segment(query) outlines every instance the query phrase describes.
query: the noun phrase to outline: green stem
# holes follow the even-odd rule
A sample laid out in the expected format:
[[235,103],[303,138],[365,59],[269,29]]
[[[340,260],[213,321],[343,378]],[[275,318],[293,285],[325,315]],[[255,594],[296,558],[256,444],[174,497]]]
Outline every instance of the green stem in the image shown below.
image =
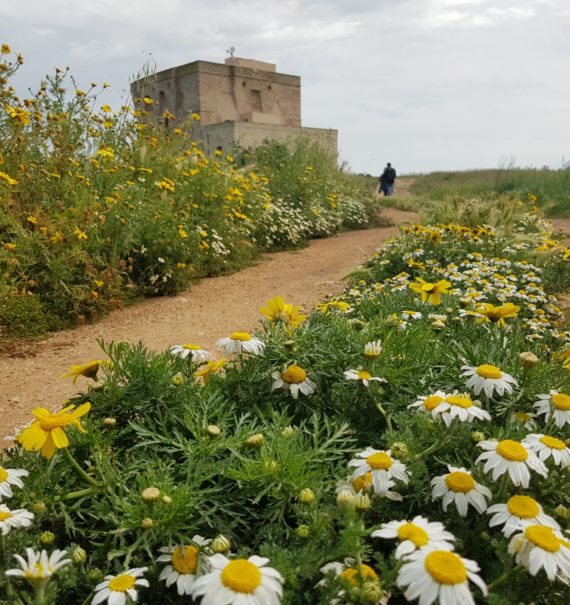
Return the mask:
[[[4,534],[0,534],[0,568],[5,571],[8,566],[8,553],[6,547],[6,540]],[[6,578],[6,595],[9,597],[13,596],[13,588],[11,583],[11,579],[8,575]]]
[[80,498],[84,496],[89,495],[94,492],[93,488],[92,487],[88,487],[81,490],[73,491],[75,492],[70,492],[64,496],[63,495],[62,500],[64,500]]
[[83,601],[81,605],[88,605],[90,602],[93,596],[94,592],[92,591],[91,591],[84,601]]
[[389,416],[381,403],[377,402],[376,405],[377,408],[384,417],[386,421],[386,424],[388,433],[392,434],[393,432],[393,428],[390,415]]
[[83,479],[87,482],[96,487],[100,487],[100,484],[92,477],[88,475],[85,471],[77,462],[73,457],[68,448],[63,448],[64,453],[66,457],[73,467],[81,477]]
[[44,605],[45,601],[45,583],[42,583],[42,584],[36,587],[35,590],[35,594],[34,605]]
[[417,461],[429,455],[437,450],[453,437],[455,431],[451,430],[449,433],[445,433],[441,436],[440,436],[436,442],[422,452],[421,452],[416,455],[414,460]]
[[490,593],[521,570],[524,568],[520,565],[516,565],[516,566],[512,568],[497,578],[492,583],[488,585],[488,589]]

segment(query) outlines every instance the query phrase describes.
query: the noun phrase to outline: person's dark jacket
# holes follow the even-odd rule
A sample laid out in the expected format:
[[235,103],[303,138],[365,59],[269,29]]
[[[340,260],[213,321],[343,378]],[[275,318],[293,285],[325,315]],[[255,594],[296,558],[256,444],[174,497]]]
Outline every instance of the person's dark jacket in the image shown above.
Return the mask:
[[384,181],[390,185],[394,184],[396,177],[396,172],[394,168],[390,167],[386,167],[382,175]]

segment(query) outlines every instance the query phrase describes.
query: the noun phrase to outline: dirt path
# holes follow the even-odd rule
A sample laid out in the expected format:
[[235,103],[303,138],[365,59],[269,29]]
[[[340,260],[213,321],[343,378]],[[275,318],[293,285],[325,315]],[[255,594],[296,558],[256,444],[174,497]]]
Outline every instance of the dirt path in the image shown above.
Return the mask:
[[[115,311],[96,324],[58,332],[46,340],[22,347],[12,356],[0,357],[0,436],[13,433],[13,429],[31,418],[30,410],[39,406],[55,409],[67,398],[86,386],[87,379],[80,378],[75,388],[69,380],[60,379],[72,364],[79,364],[102,357],[96,340],[142,342],[151,350],[161,351],[176,343],[194,342],[213,352],[217,338],[228,336],[233,331],[256,329],[261,316],[259,310],[271,297],[280,294],[288,301],[309,310],[327,295],[340,292],[344,286],[343,276],[363,262],[370,253],[399,229],[395,226],[348,232],[326,239],[311,241],[309,247],[299,250],[265,255],[260,263],[232,275],[205,279],[192,286],[190,290],[175,297],[147,299],[138,305]],[[383,215],[398,223],[417,219],[417,214],[393,209],[384,209]]]

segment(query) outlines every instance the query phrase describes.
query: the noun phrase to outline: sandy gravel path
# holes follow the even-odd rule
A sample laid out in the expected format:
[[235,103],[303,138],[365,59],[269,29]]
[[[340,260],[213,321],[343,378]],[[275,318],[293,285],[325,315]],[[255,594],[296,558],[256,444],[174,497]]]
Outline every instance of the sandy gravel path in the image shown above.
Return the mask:
[[[77,387],[60,377],[70,366],[102,357],[96,340],[142,342],[150,349],[160,351],[180,342],[194,342],[213,352],[216,340],[238,330],[254,330],[260,319],[259,309],[270,298],[280,293],[287,301],[309,310],[327,295],[340,292],[344,286],[344,276],[359,265],[383,242],[398,231],[398,226],[348,232],[327,239],[313,240],[305,249],[264,255],[258,264],[231,275],[204,279],[176,297],[148,299],[134,306],[115,311],[96,324],[58,332],[46,340],[22,347],[0,358],[0,436],[12,433],[14,428],[29,420],[31,409],[40,406],[54,409],[85,385],[86,379],[80,377]],[[397,224],[417,219],[417,214],[386,208],[382,213]]]

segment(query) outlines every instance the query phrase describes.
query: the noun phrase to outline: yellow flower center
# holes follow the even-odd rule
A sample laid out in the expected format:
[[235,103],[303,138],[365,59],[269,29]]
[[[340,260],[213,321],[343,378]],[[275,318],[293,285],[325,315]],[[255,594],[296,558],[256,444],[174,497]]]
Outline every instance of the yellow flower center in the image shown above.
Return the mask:
[[469,397],[464,395],[451,395],[446,397],[445,401],[452,405],[466,409],[473,406],[473,403]]
[[247,341],[251,340],[251,338],[252,338],[250,334],[246,332],[233,332],[230,337],[232,340]]
[[[564,442],[556,438],[549,436],[544,436],[539,439],[539,441],[548,447],[553,449],[562,450],[566,449],[566,446]],[[1,478],[1,468],[0,470],[0,480]]]
[[372,474],[368,471],[364,476],[360,476],[354,479],[352,482],[353,489],[357,492],[360,492],[366,490],[371,486],[372,482]]
[[424,564],[426,570],[437,583],[447,585],[453,585],[467,582],[467,571],[461,559],[457,554],[447,551],[432,551],[425,557]]
[[518,421],[522,423],[524,422],[528,422],[533,420],[532,415],[531,417],[528,413],[522,412],[515,412],[514,416]]
[[356,372],[357,375],[360,380],[368,380],[372,377],[370,373],[366,371],[361,370]]
[[182,548],[178,547],[172,553],[171,561],[173,568],[180,574],[184,575],[189,574],[193,574],[196,572],[198,561],[198,550],[193,546],[186,546]]
[[369,566],[365,564],[361,564],[359,568],[349,567],[342,571],[339,575],[339,577],[345,580],[351,585],[356,586],[359,580],[363,581],[370,580],[378,580],[378,574]]
[[0,511],[0,522],[4,521],[12,517],[14,515],[10,512],[6,511]]
[[570,410],[570,396],[561,393],[559,394],[553,394],[551,397],[551,402],[554,407],[559,410],[568,411]]
[[480,376],[487,379],[498,379],[502,378],[503,374],[501,370],[495,366],[487,364],[483,364],[476,368],[476,373]]
[[0,484],[4,482],[8,477],[8,472],[2,467],[0,467]]
[[410,540],[418,548],[425,546],[429,541],[429,535],[424,529],[412,523],[406,523],[397,529],[397,536],[400,541]]
[[452,491],[455,492],[467,493],[474,489],[476,484],[472,477],[467,473],[460,471],[456,471],[448,474],[445,479],[446,486]]
[[76,420],[69,414],[65,413],[51,415],[47,418],[43,418],[39,421],[39,425],[42,430],[48,432],[60,427],[65,427]]
[[535,518],[540,512],[540,507],[537,501],[532,498],[527,496],[515,495],[510,498],[507,502],[507,510],[513,515],[523,519]]
[[515,441],[507,439],[499,442],[496,449],[497,454],[498,454],[505,459],[511,461],[517,461],[519,462],[527,460],[528,453],[524,446]]
[[244,593],[252,593],[261,585],[262,577],[261,573],[258,567],[252,563],[244,559],[237,559],[231,561],[226,565],[221,574],[221,580],[224,585],[235,592]]
[[135,583],[135,578],[128,574],[122,574],[110,580],[108,586],[111,591],[120,592],[124,593],[128,590],[134,587]]
[[444,401],[444,398],[441,397],[437,395],[431,395],[427,397],[426,398],[423,403],[424,407],[427,411],[431,411],[437,407],[440,403]]
[[373,454],[367,458],[367,462],[371,469],[376,470],[386,470],[390,468],[393,464],[393,460],[389,455],[384,452],[380,452]]
[[531,525],[525,529],[525,537],[537,546],[546,551],[552,553],[557,552],[560,548],[560,541],[556,536],[551,528],[537,525]]
[[45,575],[44,573],[44,569],[41,563],[36,563],[33,568],[29,569],[25,571],[25,577],[29,579],[35,580],[36,579],[41,578]]
[[300,367],[296,365],[292,365],[287,368],[282,374],[282,378],[286,383],[291,384],[298,384],[304,381],[308,377],[305,371]]
[[[184,349],[193,350],[201,350],[201,348],[199,345],[191,344],[182,344],[182,346]],[[232,337],[233,339],[233,336]]]

